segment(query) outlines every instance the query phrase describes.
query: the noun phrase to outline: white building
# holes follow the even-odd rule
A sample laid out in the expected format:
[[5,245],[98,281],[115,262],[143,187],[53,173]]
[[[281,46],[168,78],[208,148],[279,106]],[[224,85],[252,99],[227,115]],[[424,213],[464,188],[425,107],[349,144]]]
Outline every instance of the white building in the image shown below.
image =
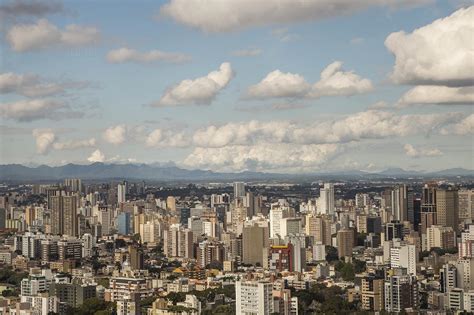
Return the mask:
[[326,259],[326,254],[325,245],[320,242],[317,242],[317,243],[313,245],[313,261],[325,261]]
[[394,241],[394,246],[390,250],[390,262],[391,268],[406,268],[408,273],[412,275],[416,275],[416,261],[417,263],[416,247],[415,245],[411,245],[398,241]]
[[117,201],[119,204],[122,203],[126,202],[126,184],[118,184],[117,189]]
[[270,215],[270,238],[274,238],[278,236],[282,237],[282,232],[281,228],[282,220],[283,219],[288,217],[290,213],[290,209],[288,204],[286,202],[280,201],[279,202],[271,204],[270,212],[269,217]]
[[246,194],[245,189],[245,183],[241,182],[234,182],[233,186],[234,190],[234,199],[245,197]]
[[237,281],[235,286],[236,294],[236,315],[268,315],[274,313],[274,308],[272,292],[272,283],[268,282],[244,281]]
[[320,195],[317,201],[317,210],[318,214],[334,215],[335,211],[334,185],[331,183],[325,183],[323,188],[320,189]]

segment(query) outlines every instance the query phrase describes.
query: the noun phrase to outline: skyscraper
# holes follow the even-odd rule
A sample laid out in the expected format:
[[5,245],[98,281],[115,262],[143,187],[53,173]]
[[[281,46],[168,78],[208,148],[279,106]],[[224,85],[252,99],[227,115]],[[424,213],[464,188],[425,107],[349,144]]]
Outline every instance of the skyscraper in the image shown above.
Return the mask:
[[446,227],[451,227],[456,232],[458,228],[458,207],[459,203],[458,198],[458,191],[450,188],[446,190],[442,189],[437,190],[436,213],[437,220],[437,224]]
[[246,194],[245,189],[245,183],[241,182],[234,182],[233,186],[234,190],[234,199],[245,197]]
[[355,235],[354,230],[350,229],[342,229],[337,232],[337,242],[338,256],[339,258],[348,257],[352,257],[352,250],[354,246],[355,242]]
[[242,236],[242,240],[243,262],[247,264],[251,264],[255,265],[257,264],[263,265],[263,259],[267,259],[264,256],[264,248],[268,248],[269,244],[269,234],[268,227],[260,226],[256,224],[250,226],[244,226]]
[[71,192],[81,192],[82,190],[82,183],[81,179],[74,178],[64,179],[64,185],[67,190]]
[[426,229],[432,225],[436,225],[437,223],[436,207],[437,197],[437,186],[433,182],[429,184],[425,184],[422,191],[422,195],[420,217],[420,227],[421,225],[420,231],[422,234],[426,234]]
[[126,202],[126,185],[124,184],[118,184],[117,187],[117,201],[119,204],[122,203]]
[[320,195],[318,199],[317,206],[317,211],[319,214],[334,215],[335,209],[334,184],[330,183],[325,183],[323,188],[320,189]]
[[58,195],[50,196],[51,221],[51,230],[52,234],[75,236],[79,235],[78,234],[78,229],[77,206],[77,196],[73,195],[69,196],[62,195],[60,191]]
[[418,290],[416,276],[407,274],[406,269],[400,268],[388,270],[385,280],[384,288],[385,300],[385,310],[389,312],[400,312],[408,308],[417,309],[419,302]]
[[236,314],[255,314],[268,315],[272,314],[274,310],[274,306],[272,292],[272,283],[268,282],[244,281],[237,281],[235,285],[236,297]]

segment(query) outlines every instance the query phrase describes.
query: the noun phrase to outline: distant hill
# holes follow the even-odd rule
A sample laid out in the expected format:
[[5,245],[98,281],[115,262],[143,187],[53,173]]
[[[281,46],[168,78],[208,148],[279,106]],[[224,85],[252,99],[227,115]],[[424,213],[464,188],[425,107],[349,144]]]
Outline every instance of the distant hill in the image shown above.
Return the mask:
[[414,177],[450,177],[457,176],[470,177],[474,176],[474,171],[460,168],[455,168],[428,173],[404,170],[400,168],[392,168],[376,173],[371,173],[355,170],[335,171],[301,174],[284,174],[257,172],[222,173],[205,170],[189,170],[170,165],[146,164],[116,164],[94,163],[89,165],[69,164],[61,166],[53,166],[42,165],[35,167],[29,167],[18,164],[0,165],[0,180],[7,181],[15,180],[20,181],[55,180],[60,180],[66,178],[77,178],[93,180],[110,179],[138,179],[162,181],[201,181],[248,180],[275,180],[322,177],[327,178],[332,176],[336,178],[359,178],[370,177],[374,178],[395,177],[403,178]]

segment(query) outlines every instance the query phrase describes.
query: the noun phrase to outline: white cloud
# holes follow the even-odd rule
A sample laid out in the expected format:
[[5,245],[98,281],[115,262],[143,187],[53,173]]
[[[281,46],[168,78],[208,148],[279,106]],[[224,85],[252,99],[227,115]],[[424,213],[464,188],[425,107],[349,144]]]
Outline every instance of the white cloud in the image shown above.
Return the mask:
[[58,84],[50,83],[44,83],[40,82],[40,78],[38,76],[29,74],[17,74],[9,72],[0,74],[0,93],[4,94],[9,93],[15,93],[29,97],[39,97],[52,95],[60,93],[65,90]]
[[31,99],[27,100],[23,100],[9,103],[0,104],[0,116],[6,119],[15,120],[21,122],[27,122],[42,119],[51,119],[74,118],[82,117],[82,113],[70,110],[66,103],[62,101],[47,99]]
[[184,160],[183,164],[188,167],[192,168],[209,169],[220,171],[241,171],[245,170],[260,171],[305,171],[318,169],[334,156],[340,151],[339,145],[335,144],[309,145],[302,145],[282,144],[278,145],[264,144],[263,145],[245,146],[241,145],[229,146],[218,148],[195,148],[193,152]]
[[366,93],[374,89],[373,88],[371,81],[363,78],[351,71],[344,71],[342,68],[342,62],[336,61],[329,65],[322,71],[320,80],[312,86],[306,82],[303,76],[298,74],[284,73],[279,70],[272,71],[261,81],[257,84],[249,87],[247,93],[248,97],[256,99],[279,98],[290,98],[299,97],[318,98],[324,96],[349,96],[357,94]]
[[232,55],[239,57],[251,57],[260,55],[263,52],[262,49],[258,48],[253,48],[255,49],[247,49],[237,50],[232,52]]
[[123,63],[130,62],[145,63],[149,63],[159,61],[173,63],[181,63],[186,62],[191,60],[191,57],[185,54],[179,53],[175,53],[165,52],[158,50],[153,50],[145,52],[140,52],[134,49],[124,47],[118,49],[112,50],[108,53],[106,58],[108,62],[113,63]]
[[127,134],[127,127],[124,125],[116,125],[118,126],[113,126],[108,128],[104,131],[103,136],[104,140],[112,144],[116,145],[125,142]]
[[104,154],[98,149],[97,149],[91,153],[91,154],[87,159],[88,161],[92,163],[101,162],[105,162],[106,158]]
[[9,29],[6,36],[7,40],[14,51],[21,52],[37,50],[54,47],[63,46],[81,46],[96,43],[100,40],[100,34],[99,30],[93,27],[83,26],[71,24],[66,26],[64,30],[62,30],[45,19],[39,19],[36,24],[18,24]]
[[160,107],[163,106],[174,106],[196,104],[194,105],[210,104],[219,92],[224,88],[225,88],[232,78],[234,74],[230,64],[226,62],[221,64],[219,70],[211,72],[207,75],[193,80],[188,79],[182,81],[176,85],[167,89],[159,101],[152,105]]
[[88,82],[52,82],[33,74],[17,74],[10,72],[0,74],[0,94],[16,93],[17,94],[32,98],[49,96],[64,93],[67,89],[76,88],[83,88],[87,86]]
[[156,129],[149,133],[145,140],[145,144],[149,147],[186,147],[191,144],[189,139],[185,133],[183,132],[174,133],[169,130]]
[[263,1],[247,0],[209,0],[204,3],[200,0],[170,0],[167,4],[163,5],[160,11],[161,15],[169,16],[179,23],[208,32],[222,32],[233,31],[248,27],[287,23],[298,23],[310,20],[318,20],[335,16],[346,15],[366,9],[372,6],[389,6],[394,7],[413,6],[430,2],[429,0],[367,0],[363,1],[343,0],[312,0],[306,1],[284,0],[267,0]]
[[261,81],[257,84],[249,87],[247,93],[248,97],[259,99],[283,97],[300,97],[305,95],[310,90],[310,86],[301,75],[281,72],[279,69],[271,72]]
[[414,158],[421,157],[429,157],[440,156],[444,154],[438,149],[434,148],[427,148],[421,147],[423,148],[415,148],[413,145],[409,144],[405,144],[404,149],[407,156],[414,157]]
[[444,128],[441,131],[442,134],[447,135],[451,134],[458,135],[465,135],[474,134],[474,114],[471,114],[460,121],[456,123],[451,126]]
[[308,96],[316,98],[323,96],[348,96],[370,92],[373,88],[371,81],[361,77],[352,71],[344,71],[342,68],[342,62],[336,61],[326,67],[321,73],[320,81],[316,82]]
[[474,28],[474,6],[456,11],[450,16],[437,20],[410,33],[406,33],[402,31],[390,34],[385,41],[385,46],[395,55],[395,65],[391,76],[395,82],[405,84],[463,86],[474,85],[474,42],[473,38]]
[[276,144],[284,143],[291,144],[314,144],[343,143],[368,139],[380,139],[397,136],[401,137],[420,134],[427,134],[433,132],[438,132],[447,125],[459,122],[462,117],[462,113],[424,114],[414,114],[398,115],[392,112],[386,111],[369,110],[364,112],[355,113],[345,118],[306,125],[284,121],[274,121],[266,122],[254,121],[238,123],[228,123],[221,126],[210,126],[194,131],[193,142],[197,147],[212,147],[217,148],[235,145],[254,145],[271,143]]
[[89,138],[91,139],[79,140],[70,140],[62,142],[56,142],[52,145],[55,150],[73,150],[81,148],[95,147],[96,143],[96,139],[94,138]]
[[40,154],[44,154],[48,153],[50,149],[56,138],[55,134],[54,133],[51,129],[34,129],[31,134],[35,137],[36,145],[37,152]]
[[420,85],[413,88],[408,91],[398,100],[397,105],[398,107],[402,107],[414,104],[422,105],[425,104],[450,105],[455,104],[467,104],[474,105],[474,87],[457,87],[435,86],[424,86]]

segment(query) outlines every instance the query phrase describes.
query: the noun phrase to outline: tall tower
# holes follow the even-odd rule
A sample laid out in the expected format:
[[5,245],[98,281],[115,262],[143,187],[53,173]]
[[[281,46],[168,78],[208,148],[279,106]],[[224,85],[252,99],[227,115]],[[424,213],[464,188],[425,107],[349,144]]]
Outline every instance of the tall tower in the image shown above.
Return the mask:
[[317,209],[318,214],[334,215],[335,209],[334,184],[330,183],[325,183],[323,187],[323,188],[320,189],[320,196],[318,200]]
[[117,201],[119,204],[122,203],[126,202],[126,185],[124,184],[118,184],[117,187]]
[[429,183],[424,186],[422,191],[421,208],[420,215],[421,227],[420,231],[422,234],[426,234],[426,229],[431,226],[437,224],[436,206],[437,200],[437,185],[434,183]]
[[437,224],[446,227],[452,227],[453,231],[457,231],[459,214],[458,213],[459,202],[458,199],[458,191],[450,188],[446,190],[442,189],[438,190],[437,193],[436,210]]
[[234,199],[245,197],[246,194],[245,189],[245,183],[241,182],[234,182],[233,186],[234,190]]
[[78,236],[78,228],[77,205],[77,196],[73,195],[69,196],[62,195],[60,192],[58,195],[52,196],[50,198],[51,220],[51,230],[52,234],[74,236]]

